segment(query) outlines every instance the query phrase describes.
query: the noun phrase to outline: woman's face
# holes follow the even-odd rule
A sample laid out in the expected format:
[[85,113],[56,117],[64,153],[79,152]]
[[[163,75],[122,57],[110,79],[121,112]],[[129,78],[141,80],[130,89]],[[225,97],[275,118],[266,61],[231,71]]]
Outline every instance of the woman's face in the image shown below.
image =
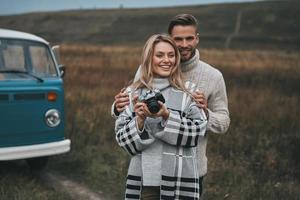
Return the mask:
[[158,77],[162,78],[169,77],[173,68],[175,67],[176,58],[175,55],[175,51],[171,44],[170,44],[166,42],[160,42],[156,44],[154,48],[152,64],[152,69],[154,76],[154,77]]

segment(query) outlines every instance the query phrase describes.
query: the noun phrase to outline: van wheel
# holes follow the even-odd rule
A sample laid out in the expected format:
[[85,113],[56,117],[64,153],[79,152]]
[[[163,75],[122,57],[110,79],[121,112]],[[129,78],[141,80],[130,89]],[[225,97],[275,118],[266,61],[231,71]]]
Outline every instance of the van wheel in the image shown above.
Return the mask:
[[48,161],[48,157],[38,157],[36,158],[32,158],[26,159],[26,161],[29,166],[31,171],[39,171],[43,170],[46,166]]

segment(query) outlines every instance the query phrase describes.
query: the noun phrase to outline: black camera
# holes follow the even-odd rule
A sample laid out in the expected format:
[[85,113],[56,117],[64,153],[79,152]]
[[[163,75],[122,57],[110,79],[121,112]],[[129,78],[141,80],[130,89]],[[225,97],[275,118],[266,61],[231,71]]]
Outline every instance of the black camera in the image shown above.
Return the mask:
[[165,103],[165,100],[163,96],[158,89],[154,89],[156,90],[149,90],[144,94],[139,97],[139,101],[146,103],[147,106],[149,110],[152,114],[156,114],[160,109],[160,104],[159,106],[158,101]]

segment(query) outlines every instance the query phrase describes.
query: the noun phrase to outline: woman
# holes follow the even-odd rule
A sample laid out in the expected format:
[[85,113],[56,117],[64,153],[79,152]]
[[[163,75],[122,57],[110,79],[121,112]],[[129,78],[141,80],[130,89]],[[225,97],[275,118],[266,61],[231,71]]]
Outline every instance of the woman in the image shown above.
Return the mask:
[[[120,114],[116,122],[115,130],[116,134],[116,139],[119,145],[132,156],[131,159],[127,178],[125,199],[140,199],[144,200],[153,199],[199,199],[199,180],[198,169],[199,163],[197,162],[196,147],[198,142],[205,133],[207,121],[205,115],[196,105],[192,100],[190,93],[193,89],[193,84],[189,83],[186,84],[190,91],[188,91],[182,81],[180,69],[179,70],[180,54],[173,41],[168,35],[158,34],[149,38],[143,49],[141,60],[141,75],[140,79],[132,84],[127,91],[137,95],[139,99],[133,98],[130,105]],[[149,107],[153,107],[148,102],[152,96],[158,103],[158,110],[150,112]],[[162,98],[155,98],[155,94],[162,94],[166,102],[164,105]],[[153,89],[157,92],[152,93]]]

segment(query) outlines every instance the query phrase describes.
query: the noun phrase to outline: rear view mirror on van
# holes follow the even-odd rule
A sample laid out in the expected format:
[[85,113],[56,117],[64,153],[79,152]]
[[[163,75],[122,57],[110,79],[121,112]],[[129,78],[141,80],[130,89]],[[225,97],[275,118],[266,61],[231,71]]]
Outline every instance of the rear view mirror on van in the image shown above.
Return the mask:
[[60,55],[60,46],[58,45],[56,45],[52,47],[52,51],[54,55],[57,62],[60,74],[60,78],[61,77],[63,78],[65,75],[65,70],[66,70],[65,66],[61,64]]

